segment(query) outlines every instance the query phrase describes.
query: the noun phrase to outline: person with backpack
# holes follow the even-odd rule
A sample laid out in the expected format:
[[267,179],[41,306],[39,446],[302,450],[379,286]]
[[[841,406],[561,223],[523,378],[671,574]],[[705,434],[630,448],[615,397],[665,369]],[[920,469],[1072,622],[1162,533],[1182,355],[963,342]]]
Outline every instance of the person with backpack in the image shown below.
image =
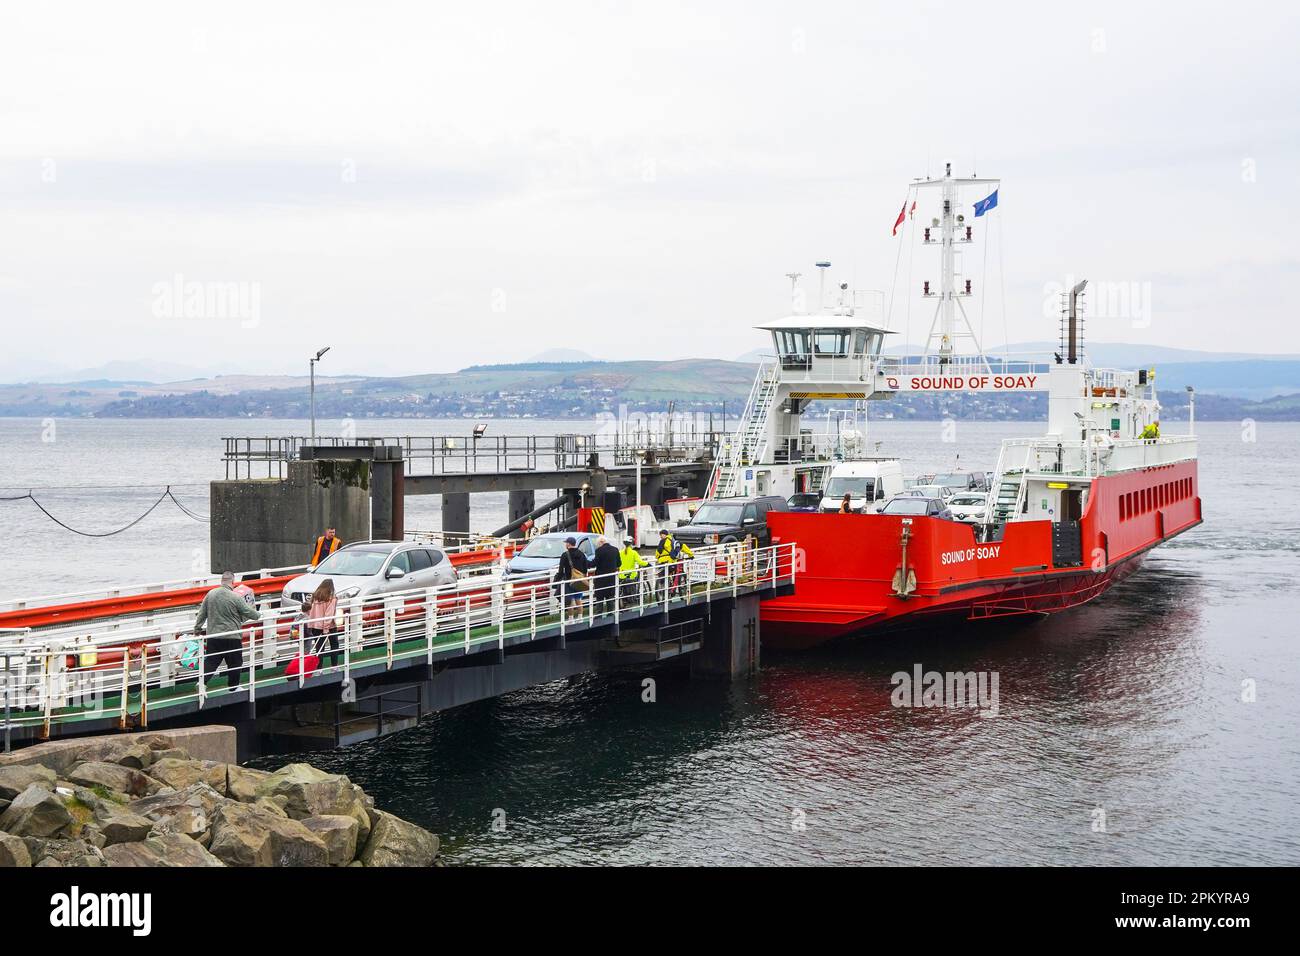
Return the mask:
[[663,573],[668,574],[670,586],[675,589],[682,577],[681,564],[687,559],[693,558],[693,552],[683,543],[673,537],[667,529],[661,529],[659,545],[656,551],[656,564],[668,566],[663,569]]
[[679,562],[685,558],[693,558],[693,552],[684,544],[673,537],[668,530],[661,528],[659,545],[656,551],[656,561],[660,564]]
[[[561,605],[561,610],[568,620],[581,620],[581,603],[589,585],[590,562],[585,554],[578,548],[576,539],[571,536],[565,539],[565,549],[559,560],[556,577],[556,586]],[[577,606],[577,615],[570,619],[569,612],[570,608]]]

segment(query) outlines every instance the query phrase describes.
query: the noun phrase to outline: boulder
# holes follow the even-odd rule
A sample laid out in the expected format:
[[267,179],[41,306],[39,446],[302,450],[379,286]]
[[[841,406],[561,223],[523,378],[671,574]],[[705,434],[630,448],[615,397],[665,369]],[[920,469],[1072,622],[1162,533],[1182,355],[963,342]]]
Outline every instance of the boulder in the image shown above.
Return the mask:
[[[147,836],[154,825],[153,821],[137,813],[110,800],[96,798],[94,794],[79,790],[76,795],[80,801],[91,806],[94,820],[85,827],[87,831],[93,829],[103,836],[103,842],[100,846],[110,846],[115,844],[142,840]],[[88,833],[84,835],[87,840],[92,839]]]
[[0,868],[6,868],[15,867],[24,868],[32,866],[32,858],[24,842],[21,838],[0,832]]
[[359,826],[354,817],[341,815],[321,815],[304,818],[302,824],[318,836],[327,847],[330,866],[343,866],[349,864],[356,856]]
[[289,818],[281,802],[265,797],[259,797],[253,803],[253,805],[272,813],[279,817],[287,819]]
[[439,843],[437,836],[417,826],[383,811],[378,811],[378,820],[358,858],[366,867],[425,867],[433,865],[438,853]]
[[57,776],[54,772],[40,765],[12,765],[0,767],[0,798],[11,801],[33,784],[38,783],[43,784],[45,789],[53,791]]
[[260,797],[285,798],[284,807],[290,818],[299,819],[314,816],[343,815],[353,817],[359,825],[358,841],[363,846],[371,830],[371,821],[367,810],[365,793],[345,776],[326,773],[307,764],[289,764],[258,782],[257,792]]
[[145,742],[138,740],[129,744],[122,744],[107,750],[97,759],[103,762],[115,764],[138,770],[146,769],[154,760],[155,751]]
[[272,775],[271,772],[242,767],[236,764],[224,765],[226,769],[227,781],[226,796],[242,802],[251,803],[257,800],[259,795],[257,791],[258,785],[264,780]]
[[22,837],[51,837],[71,834],[84,820],[78,821],[67,804],[71,802],[67,798],[44,787],[40,781],[32,784],[15,798],[0,818],[0,830]]
[[24,843],[35,866],[104,866],[102,851],[81,839],[47,839],[31,837],[24,839]]
[[131,797],[142,797],[155,792],[159,789],[159,784],[137,769],[113,763],[98,761],[89,761],[75,766],[67,772],[66,778],[73,783],[86,787],[101,787]]
[[166,823],[171,830],[198,839],[209,830],[212,816],[223,801],[222,796],[204,782],[198,782],[182,790],[162,793],[135,801],[128,805],[129,810],[157,824]]
[[186,835],[175,832],[154,833],[139,842],[114,844],[103,851],[104,860],[110,867],[214,867],[225,865],[196,841]]
[[172,758],[156,759],[146,772],[153,780],[179,791],[202,781],[222,795],[226,795],[226,765],[208,761]]
[[168,748],[170,749],[155,750],[153,753],[153,762],[165,759],[171,759],[188,760],[192,759],[187,751],[179,748]]
[[298,821],[278,816],[260,807],[228,801],[221,805],[213,818],[211,853],[228,866],[327,866],[329,861],[328,851],[323,841]]

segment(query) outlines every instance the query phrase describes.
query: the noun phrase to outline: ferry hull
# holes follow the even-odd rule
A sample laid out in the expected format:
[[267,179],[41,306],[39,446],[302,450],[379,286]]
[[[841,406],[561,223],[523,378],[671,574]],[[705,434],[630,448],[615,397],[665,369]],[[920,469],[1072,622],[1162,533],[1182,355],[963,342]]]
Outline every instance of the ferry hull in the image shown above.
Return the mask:
[[[896,578],[903,566],[903,519],[897,516],[785,513],[769,515],[774,538],[798,543],[796,593],[764,602],[762,608],[763,646],[798,651],[843,638],[905,626],[952,627],[975,621],[1051,614],[1088,602],[1137,569],[1148,550],[1201,522],[1195,460],[1092,479],[1086,508],[1076,525],[1060,527],[1047,520],[1008,522],[1000,541],[978,542],[970,525],[932,518],[912,518],[905,562],[916,583],[906,598],[895,592]],[[1077,527],[1078,547],[1068,540]]]

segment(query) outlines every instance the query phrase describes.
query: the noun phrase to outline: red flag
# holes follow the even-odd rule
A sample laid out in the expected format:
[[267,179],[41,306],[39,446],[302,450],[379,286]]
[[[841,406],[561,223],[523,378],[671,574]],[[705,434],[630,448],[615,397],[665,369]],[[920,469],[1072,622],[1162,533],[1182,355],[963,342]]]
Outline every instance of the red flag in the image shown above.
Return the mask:
[[916,205],[916,201],[914,200],[909,211],[908,216],[909,219],[913,218],[915,213]]
[[904,222],[906,215],[907,205],[905,201],[895,222],[891,233],[891,237],[897,234],[898,227]]

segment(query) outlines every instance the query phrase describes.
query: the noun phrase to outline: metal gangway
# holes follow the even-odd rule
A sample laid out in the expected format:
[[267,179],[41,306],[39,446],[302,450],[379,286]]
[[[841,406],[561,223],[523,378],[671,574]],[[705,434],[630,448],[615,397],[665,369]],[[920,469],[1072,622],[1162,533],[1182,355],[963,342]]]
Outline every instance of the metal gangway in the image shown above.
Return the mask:
[[[400,591],[341,601],[334,621],[339,651],[315,647],[306,627],[327,625],[269,597],[258,605],[259,619],[232,633],[195,634],[193,610],[111,629],[82,625],[40,630],[17,628],[0,631],[6,736],[16,732],[30,739],[150,726],[150,721],[273,697],[292,703],[296,695],[317,699],[322,685],[341,684],[345,702],[355,679],[406,669],[428,675],[438,665],[479,654],[505,655],[507,648],[546,640],[562,648],[566,640],[599,637],[624,626],[663,627],[673,612],[745,595],[775,593],[795,584],[797,545],[788,542],[754,549],[737,543],[697,549],[691,559],[673,564],[650,564],[629,581],[620,572],[587,578],[581,591],[571,582],[553,581],[553,571],[524,576],[466,577],[452,585]],[[241,641],[237,673],[221,666],[223,638]],[[202,679],[211,666],[212,681]]]
[[593,457],[598,464],[621,466],[650,461],[664,463],[696,460],[717,451],[721,431],[687,417],[685,421],[643,422],[635,416],[604,433],[571,433],[551,435],[509,435],[465,434],[378,436],[300,436],[230,436],[223,438],[226,479],[284,478],[287,463],[298,459],[304,446],[344,449],[399,447],[407,476],[478,475],[541,471],[565,471],[590,467]]
[[455,475],[486,474],[516,471],[565,470],[583,467],[598,450],[595,434],[527,435],[447,435],[357,437],[317,435],[315,439],[302,435],[225,437],[223,458],[227,480],[261,476],[283,478],[286,463],[299,459],[302,447],[309,446],[344,449],[352,448],[399,447],[409,475]]

